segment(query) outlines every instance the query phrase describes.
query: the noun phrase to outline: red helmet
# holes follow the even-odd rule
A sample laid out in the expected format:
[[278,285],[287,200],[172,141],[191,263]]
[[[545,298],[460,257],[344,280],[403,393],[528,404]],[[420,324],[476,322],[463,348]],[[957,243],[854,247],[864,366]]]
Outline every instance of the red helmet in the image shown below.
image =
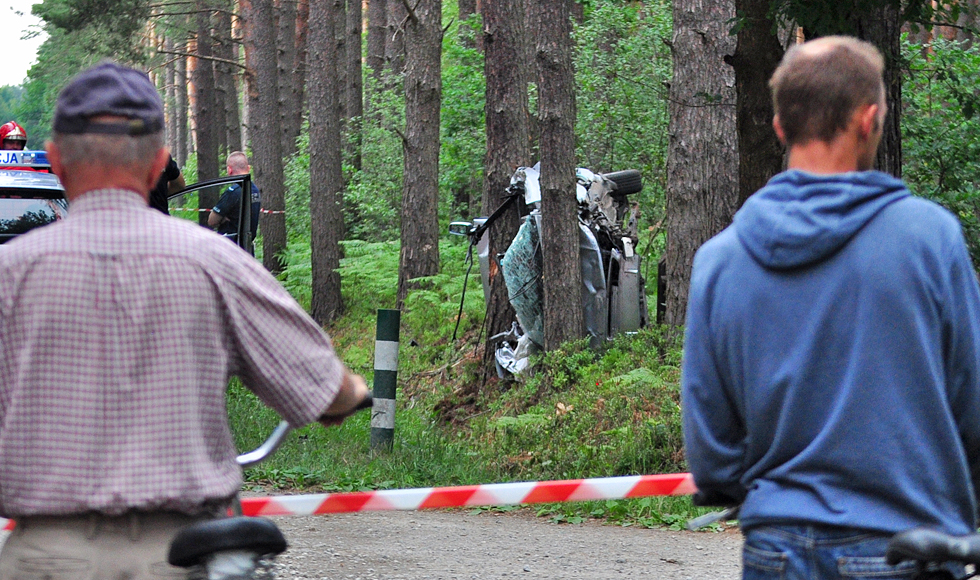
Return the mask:
[[0,142],[12,141],[20,145],[20,149],[23,149],[26,144],[27,138],[27,134],[23,127],[14,121],[10,121],[0,126]]

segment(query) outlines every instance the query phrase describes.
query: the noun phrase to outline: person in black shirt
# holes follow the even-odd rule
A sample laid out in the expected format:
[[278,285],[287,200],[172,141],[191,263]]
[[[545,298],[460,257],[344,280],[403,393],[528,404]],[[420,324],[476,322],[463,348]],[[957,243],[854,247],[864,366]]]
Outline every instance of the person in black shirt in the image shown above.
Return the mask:
[[163,172],[154,189],[150,191],[149,202],[150,207],[169,215],[168,202],[169,194],[176,192],[185,187],[185,181],[176,162],[171,155],[166,167]]
[[[233,185],[224,192],[208,217],[208,226],[219,233],[228,235],[237,233],[241,199],[241,185]],[[226,163],[227,175],[242,175],[250,173],[250,166],[246,155],[242,152],[238,151],[229,154]],[[250,198],[251,204],[250,234],[253,241],[257,232],[261,203],[260,190],[252,181]]]

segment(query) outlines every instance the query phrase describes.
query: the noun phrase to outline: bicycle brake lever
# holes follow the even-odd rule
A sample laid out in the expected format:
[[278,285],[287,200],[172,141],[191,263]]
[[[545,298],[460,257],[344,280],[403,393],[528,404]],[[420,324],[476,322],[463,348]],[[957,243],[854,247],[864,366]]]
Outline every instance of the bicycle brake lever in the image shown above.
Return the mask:
[[365,409],[371,409],[373,406],[373,397],[369,392],[362,400],[354,409],[353,412]]
[[723,510],[709,513],[692,519],[687,522],[686,527],[689,531],[694,531],[698,529],[720,521],[736,519],[740,506],[734,506]]

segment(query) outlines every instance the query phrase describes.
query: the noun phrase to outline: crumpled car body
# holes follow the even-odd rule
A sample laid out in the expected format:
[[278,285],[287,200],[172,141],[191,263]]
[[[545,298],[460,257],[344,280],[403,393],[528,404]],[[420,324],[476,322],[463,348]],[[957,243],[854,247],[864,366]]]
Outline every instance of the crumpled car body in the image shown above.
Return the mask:
[[[576,197],[579,203],[579,251],[582,276],[581,300],[586,327],[592,340],[596,344],[617,334],[636,330],[648,324],[647,302],[640,265],[641,257],[636,253],[638,206],[629,202],[627,196],[643,189],[639,171],[629,170],[602,175],[580,167],[577,171]],[[522,193],[525,204],[532,208],[499,261],[511,304],[515,310],[517,321],[510,331],[489,338],[496,343],[498,375],[517,374],[527,367],[527,356],[543,347],[545,311],[543,305],[539,166],[518,168],[512,177],[509,191]],[[474,223],[456,222],[450,225],[450,232],[469,236],[477,248],[485,299],[489,296],[489,280],[490,262],[487,218],[478,218]]]

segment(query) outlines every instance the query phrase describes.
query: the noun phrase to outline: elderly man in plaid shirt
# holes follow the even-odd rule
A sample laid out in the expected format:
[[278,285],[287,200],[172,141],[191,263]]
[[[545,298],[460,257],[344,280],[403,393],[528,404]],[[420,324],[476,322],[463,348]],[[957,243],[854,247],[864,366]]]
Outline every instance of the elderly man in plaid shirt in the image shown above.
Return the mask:
[[224,397],[229,376],[234,375],[295,427],[316,421],[329,425],[341,422],[368,394],[364,381],[348,371],[335,354],[328,337],[262,266],[234,244],[191,222],[169,218],[147,207],[147,198],[169,158],[163,143],[162,100],[145,74],[107,61],[77,75],[59,95],[48,153],[53,170],[62,179],[71,208],[69,218],[19,237],[0,250],[0,514],[18,523],[0,554],[0,580],[27,577],[116,578],[141,579],[183,573],[165,563],[168,544],[180,526],[223,513],[240,488],[241,475],[227,422]]

